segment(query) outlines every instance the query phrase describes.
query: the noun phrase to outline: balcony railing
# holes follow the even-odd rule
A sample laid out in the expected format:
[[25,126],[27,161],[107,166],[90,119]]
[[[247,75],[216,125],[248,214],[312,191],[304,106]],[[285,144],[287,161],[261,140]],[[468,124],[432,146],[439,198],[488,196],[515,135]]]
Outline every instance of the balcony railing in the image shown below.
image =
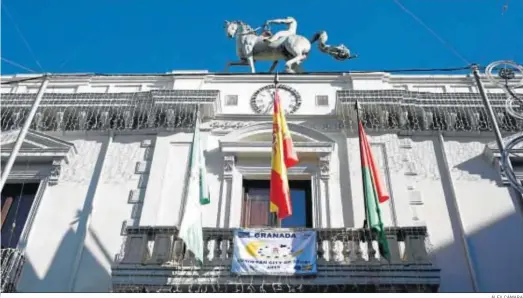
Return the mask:
[[15,249],[9,248],[1,249],[0,254],[1,259],[0,260],[0,271],[1,279],[0,292],[5,293],[16,292],[16,288],[17,282],[25,261],[25,259],[21,251]]
[[[191,251],[186,250],[183,241],[176,237],[178,231],[173,227],[139,227],[127,229],[127,235],[121,253],[117,255],[113,269],[113,291],[120,291],[139,286],[153,288],[157,291],[172,285],[188,285],[246,283],[255,284],[277,282],[281,277],[270,276],[262,277],[235,277],[230,272],[233,250],[233,229],[204,228],[204,264],[198,266]],[[307,278],[307,284],[358,285],[384,285],[388,288],[398,285],[404,287],[409,285],[413,287],[428,286],[432,292],[439,287],[439,269],[432,266],[426,247],[426,227],[404,227],[400,228],[385,228],[390,250],[390,262],[380,257],[375,234],[372,241],[368,230],[343,228],[325,229],[314,229],[317,233],[317,255],[318,275]],[[303,277],[285,277],[289,284],[303,283]]]

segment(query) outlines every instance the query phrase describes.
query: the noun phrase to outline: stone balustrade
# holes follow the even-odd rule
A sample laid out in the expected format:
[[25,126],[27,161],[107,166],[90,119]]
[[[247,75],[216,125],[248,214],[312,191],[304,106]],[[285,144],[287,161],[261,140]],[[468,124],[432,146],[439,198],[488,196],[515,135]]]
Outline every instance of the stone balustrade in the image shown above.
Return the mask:
[[[183,241],[177,237],[177,229],[173,227],[127,227],[127,235],[121,253],[117,255],[113,269],[113,290],[118,291],[131,286],[142,286],[156,289],[171,285],[219,284],[246,283],[240,279],[250,278],[248,283],[255,284],[275,282],[279,277],[272,276],[262,277],[236,277],[230,272],[233,250],[233,229],[213,228],[204,228],[204,264],[198,264],[190,251],[185,249]],[[405,285],[427,285],[433,289],[439,285],[439,270],[432,265],[426,247],[426,227],[402,227],[400,228],[386,228],[386,232],[391,256],[389,261],[380,257],[376,236],[363,229],[339,228],[317,228],[317,254],[318,274],[306,282],[324,284],[366,284]],[[286,277],[288,283],[303,283],[303,277]]]
[[[176,237],[177,229],[173,227],[139,227],[127,229],[127,238],[125,242],[123,252],[116,257],[117,263],[126,264],[157,265],[167,265],[194,266],[195,262],[193,254],[185,248],[183,241]],[[368,231],[361,229],[333,228],[335,229],[314,229],[317,233],[317,244],[318,264],[353,264],[389,262],[380,258],[375,234],[372,241],[368,241],[371,236]],[[390,263],[398,264],[405,263],[430,263],[425,243],[426,227],[404,227],[402,228],[386,228],[391,257]],[[231,264],[233,249],[233,229],[204,228],[204,266],[213,264],[222,265]]]

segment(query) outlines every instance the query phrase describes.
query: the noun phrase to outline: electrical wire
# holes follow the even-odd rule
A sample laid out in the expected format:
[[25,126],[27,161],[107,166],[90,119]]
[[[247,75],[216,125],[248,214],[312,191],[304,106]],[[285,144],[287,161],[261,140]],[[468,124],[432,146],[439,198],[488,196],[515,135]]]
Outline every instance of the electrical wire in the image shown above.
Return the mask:
[[28,71],[31,72],[35,73],[36,71],[20,64],[16,62],[3,57],[0,57],[2,61],[3,61],[14,66]]
[[24,36],[17,23],[14,19],[7,8],[7,7],[3,1],[2,0],[1,5],[2,7],[8,17],[12,22],[15,28],[15,29],[24,43],[30,54],[31,54],[37,65],[40,69],[42,71],[44,71],[42,66],[36,57],[33,50]]
[[39,80],[46,76],[37,76],[35,77],[27,78],[16,80],[12,80],[0,83],[2,84],[0,85],[6,85],[19,83],[28,81]]
[[469,65],[472,64],[462,55],[449,43],[446,41],[432,29],[426,24],[417,16],[412,12],[409,10],[397,0],[391,0],[406,13],[409,15],[423,27],[448,49],[457,57]]

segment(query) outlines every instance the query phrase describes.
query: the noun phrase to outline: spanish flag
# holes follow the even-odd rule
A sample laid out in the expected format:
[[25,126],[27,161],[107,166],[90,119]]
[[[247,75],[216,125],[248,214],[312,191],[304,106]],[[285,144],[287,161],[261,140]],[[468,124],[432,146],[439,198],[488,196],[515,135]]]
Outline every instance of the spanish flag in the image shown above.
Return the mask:
[[272,161],[272,165],[270,187],[270,212],[276,212],[279,219],[292,215],[292,207],[290,197],[290,191],[288,183],[287,169],[295,165],[299,162],[285,118],[284,112],[282,110],[277,88],[274,95],[273,114],[273,138]]

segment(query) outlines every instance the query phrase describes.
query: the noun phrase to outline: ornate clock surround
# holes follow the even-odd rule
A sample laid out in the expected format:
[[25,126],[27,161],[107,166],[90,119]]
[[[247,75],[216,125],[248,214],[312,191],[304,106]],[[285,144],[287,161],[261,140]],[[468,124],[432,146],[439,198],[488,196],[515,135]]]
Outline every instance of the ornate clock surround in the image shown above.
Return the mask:
[[[278,84],[278,88],[286,91],[290,93],[295,97],[296,101],[295,103],[289,111],[287,111],[287,114],[293,114],[301,107],[302,101],[301,94],[293,88],[287,85],[283,84]],[[257,98],[259,94],[265,91],[276,88],[276,84],[272,84],[261,87],[251,96],[250,104],[253,111],[258,114],[262,114],[264,112],[257,104]]]

